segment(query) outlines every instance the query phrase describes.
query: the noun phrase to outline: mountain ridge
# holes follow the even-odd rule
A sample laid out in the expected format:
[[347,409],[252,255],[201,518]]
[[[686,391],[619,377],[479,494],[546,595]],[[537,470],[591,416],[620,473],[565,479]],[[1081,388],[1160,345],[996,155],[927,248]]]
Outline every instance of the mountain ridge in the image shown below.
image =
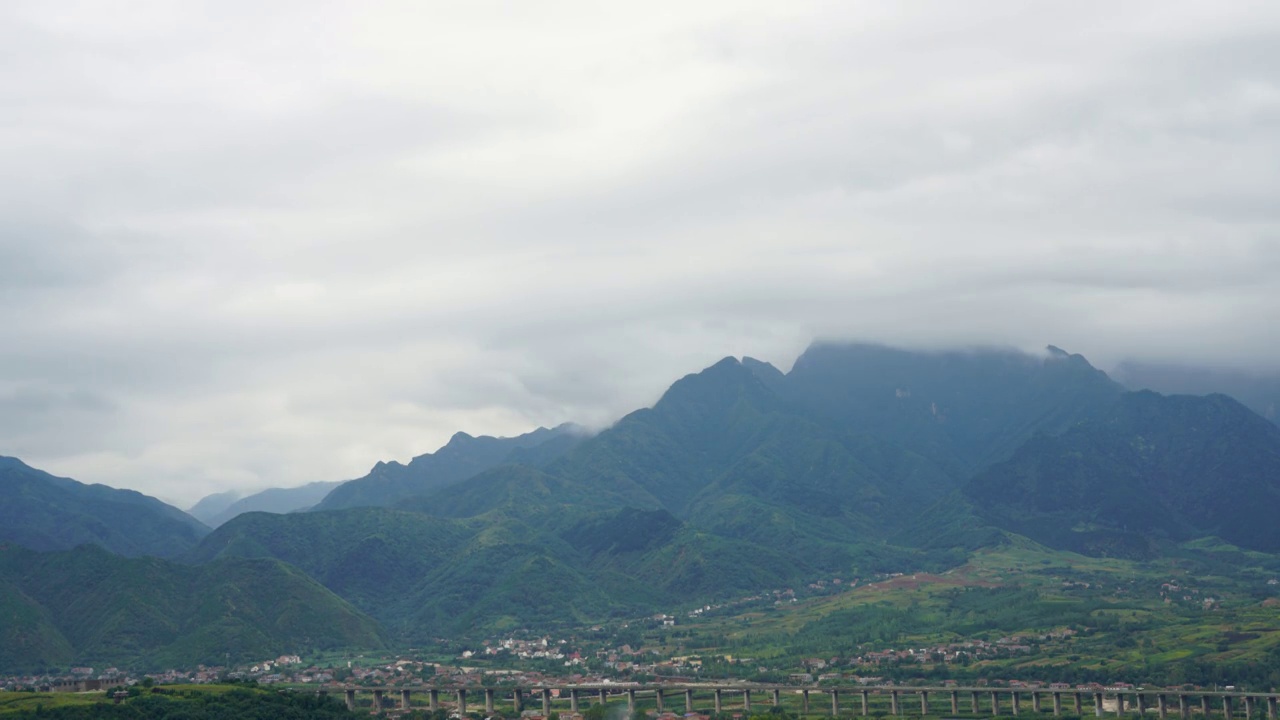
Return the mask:
[[125,556],[155,555],[161,557],[173,557],[193,547],[210,529],[178,508],[136,491],[82,483],[68,478],[61,478],[31,467],[16,458],[0,456],[0,491],[4,492],[5,502],[0,504],[0,541],[8,541],[38,550],[61,550],[87,543],[97,544]]
[[[414,457],[409,463],[378,461],[366,476],[338,484],[311,509],[318,510],[332,510],[363,506],[390,506],[405,498],[426,494],[464,480],[507,461],[511,457],[531,463],[548,462],[571,448],[577,439],[586,434],[581,427],[569,422],[553,428],[542,428],[510,438],[475,436],[459,431],[439,450]],[[537,449],[545,445],[552,451],[539,454]]]

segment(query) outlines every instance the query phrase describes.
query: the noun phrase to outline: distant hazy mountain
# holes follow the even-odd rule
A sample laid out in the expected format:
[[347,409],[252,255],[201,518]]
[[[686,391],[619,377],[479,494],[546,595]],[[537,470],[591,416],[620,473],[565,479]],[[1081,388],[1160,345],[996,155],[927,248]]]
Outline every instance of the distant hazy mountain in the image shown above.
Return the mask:
[[502,438],[487,436],[474,437],[462,432],[456,433],[447,444],[434,453],[429,453],[415,457],[406,465],[395,461],[377,463],[368,475],[339,485],[314,506],[315,511],[368,506],[391,506],[404,499],[429,493],[504,463],[521,463],[537,465],[547,462],[571,448],[587,434],[579,427],[569,423],[551,429],[541,428],[516,437]]
[[[286,513],[310,509],[322,500],[335,488],[341,485],[342,481],[316,482],[293,488],[272,488],[241,498],[229,493],[210,496],[200,501],[190,512],[211,527],[218,527],[236,516],[248,512]],[[222,504],[220,499],[225,495],[232,495],[230,503]]]
[[126,559],[92,546],[45,554],[8,545],[0,548],[0,664],[0,674],[79,664],[127,664],[149,669],[231,662],[342,647],[379,648],[383,642],[375,623],[298,570],[273,560],[224,560],[197,567],[153,558]]
[[215,527],[216,523],[211,521],[242,497],[238,491],[227,491],[210,495],[203,498],[185,512],[211,527]]
[[33,469],[15,458],[0,456],[0,541],[10,541],[37,550],[67,549],[86,543],[96,544],[118,554],[129,556],[149,555],[172,557],[191,549],[210,529],[193,517],[152,497],[130,490],[120,490],[101,485],[88,485]]
[[1181,394],[1204,395],[1219,393],[1229,395],[1273,423],[1280,423],[1280,376],[1246,372],[1235,370],[1185,366],[1149,364],[1127,361],[1118,366],[1113,374],[1116,380],[1133,390],[1147,389],[1166,394]]
[[1093,554],[1143,556],[1155,552],[1160,541],[1183,541],[1214,535],[1246,549],[1280,552],[1280,526],[1274,520],[1275,507],[1280,506],[1280,429],[1228,396],[1164,396],[1146,391],[1126,394],[1105,417],[1080,424],[1059,436],[1038,436],[1027,442],[1008,460],[983,471],[962,489],[971,515],[956,510],[962,502],[944,503],[933,511],[944,517],[933,524],[939,536],[957,532],[956,524],[972,529],[974,516],[995,527],[1025,535],[1048,546]]

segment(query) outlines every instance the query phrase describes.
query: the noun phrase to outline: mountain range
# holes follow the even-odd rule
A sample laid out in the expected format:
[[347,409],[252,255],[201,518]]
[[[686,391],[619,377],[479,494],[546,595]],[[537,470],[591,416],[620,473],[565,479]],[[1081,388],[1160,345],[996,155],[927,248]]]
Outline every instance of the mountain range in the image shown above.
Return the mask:
[[[213,568],[257,568],[260,599],[237,606],[250,617],[268,617],[270,609],[255,605],[270,595],[309,596],[346,631],[313,641],[329,644],[404,643],[519,627],[556,627],[636,614],[800,582],[815,575],[942,570],[962,563],[971,551],[1021,535],[1050,547],[1102,556],[1151,557],[1177,542],[1213,536],[1257,552],[1280,552],[1280,538],[1266,516],[1280,492],[1280,428],[1229,397],[1130,392],[1080,357],[1052,347],[1037,355],[1008,350],[916,352],[871,345],[817,344],[785,372],[753,358],[728,358],[675,382],[654,406],[635,411],[594,436],[568,425],[505,439],[456,434],[445,447],[406,463],[378,463],[367,476],[334,486],[323,499],[270,512],[231,512],[243,499],[218,498],[202,504],[214,531],[158,501],[145,502],[147,521],[101,532],[86,487],[8,462],[35,501],[4,517],[4,539],[37,550],[63,550],[88,541],[120,554],[177,557],[163,572],[205,574]],[[44,658],[78,657],[96,646],[65,630],[67,608],[10,579],[13,612],[61,632],[33,631]],[[205,658],[213,647],[172,635],[147,647],[180,648],[185,659]],[[72,586],[84,565],[21,550],[29,567],[50,561]],[[298,642],[284,627],[258,635],[263,644]],[[172,602],[173,626],[197,628],[206,617],[179,613]],[[234,613],[221,619],[260,627]],[[62,502],[68,487],[86,497]],[[36,656],[19,650],[6,663]]]

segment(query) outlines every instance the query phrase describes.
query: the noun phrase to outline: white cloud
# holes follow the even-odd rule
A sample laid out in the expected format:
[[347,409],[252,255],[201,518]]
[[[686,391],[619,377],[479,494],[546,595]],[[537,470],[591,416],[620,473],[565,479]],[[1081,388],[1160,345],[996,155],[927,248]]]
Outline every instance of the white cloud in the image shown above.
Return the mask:
[[130,486],[187,502],[206,492],[358,476],[376,461],[431,451],[456,430],[509,434],[570,419],[599,425],[656,398],[670,381],[728,354],[750,354],[786,367],[812,337],[854,337],[912,344],[1060,345],[1105,365],[1126,356],[1274,367],[1275,343],[1265,329],[1280,319],[1280,161],[1280,8],[1273,3],[975,3],[908,6],[898,3],[501,4],[157,2],[124,14],[104,4],[9,4],[0,10],[0,168],[0,319],[8,337],[0,351],[0,451],[84,480]]

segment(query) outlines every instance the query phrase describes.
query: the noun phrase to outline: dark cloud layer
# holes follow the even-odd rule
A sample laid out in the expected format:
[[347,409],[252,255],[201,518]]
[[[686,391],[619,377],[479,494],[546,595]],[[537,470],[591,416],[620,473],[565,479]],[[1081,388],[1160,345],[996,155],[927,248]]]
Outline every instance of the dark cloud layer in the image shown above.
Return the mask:
[[1106,367],[1125,357],[1274,371],[1280,293],[1280,6],[1270,3],[784,3],[612,4],[385,4],[156,2],[122,14],[102,5],[29,3],[0,7],[0,323],[0,450],[61,473],[190,501],[208,492],[356,476],[376,461],[431,451],[455,431],[510,433],[569,420],[600,425],[655,399],[671,380],[728,354],[760,356],[786,368],[812,338],[861,338],[910,345],[1061,345]]

